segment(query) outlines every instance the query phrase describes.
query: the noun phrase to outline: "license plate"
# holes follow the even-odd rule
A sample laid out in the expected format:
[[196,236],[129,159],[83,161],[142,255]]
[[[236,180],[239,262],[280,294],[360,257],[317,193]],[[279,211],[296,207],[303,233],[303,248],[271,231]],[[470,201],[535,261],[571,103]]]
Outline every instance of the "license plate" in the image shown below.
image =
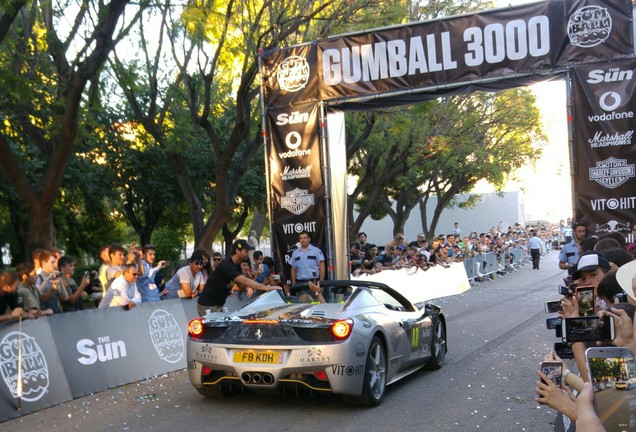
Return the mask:
[[282,364],[284,361],[284,353],[280,352],[264,351],[235,351],[233,357],[233,361],[236,363],[267,364]]

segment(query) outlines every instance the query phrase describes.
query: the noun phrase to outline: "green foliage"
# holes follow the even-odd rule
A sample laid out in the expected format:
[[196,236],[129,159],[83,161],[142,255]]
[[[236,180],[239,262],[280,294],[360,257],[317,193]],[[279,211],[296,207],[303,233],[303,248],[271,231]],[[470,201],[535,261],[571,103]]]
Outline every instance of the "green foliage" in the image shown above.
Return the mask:
[[[452,201],[456,195],[470,192],[478,181],[486,180],[500,189],[515,170],[537,159],[541,154],[541,145],[544,139],[541,129],[540,116],[535,104],[535,98],[528,89],[513,89],[497,93],[476,93],[472,95],[443,98],[383,112],[384,118],[375,122],[373,132],[352,159],[348,171],[362,180],[354,199],[362,217],[382,218],[387,215],[392,216],[397,231],[401,230],[411,210],[428,196],[434,195],[438,197],[436,213],[430,227],[433,231],[439,215],[444,208],[460,204]],[[387,177],[380,175],[388,163],[395,164],[396,169]],[[353,116],[356,131],[361,130],[360,117]],[[467,200],[461,207],[474,206],[474,200]],[[374,173],[369,180],[368,172]]]
[[154,232],[151,243],[156,249],[156,255],[158,259],[176,262],[180,259],[184,244],[183,240],[185,237],[185,233],[176,232],[169,228],[159,228]]

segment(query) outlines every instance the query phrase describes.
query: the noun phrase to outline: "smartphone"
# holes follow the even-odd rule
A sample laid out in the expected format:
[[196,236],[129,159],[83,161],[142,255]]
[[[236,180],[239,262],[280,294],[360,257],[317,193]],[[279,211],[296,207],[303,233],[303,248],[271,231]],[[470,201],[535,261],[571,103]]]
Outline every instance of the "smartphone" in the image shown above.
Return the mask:
[[164,261],[165,265],[165,266],[169,266],[171,265],[171,261]]
[[574,357],[573,351],[571,345],[567,343],[563,342],[555,342],[553,348],[556,354],[562,359],[573,359]]
[[633,410],[629,406],[636,397],[636,366],[633,352],[627,348],[619,347],[593,347],[586,350],[586,362],[587,370],[594,388],[595,396],[595,408],[606,431],[626,431],[633,427]]
[[606,316],[601,319],[595,316],[591,317],[575,317],[562,319],[562,333],[563,341],[570,343],[575,342],[609,341],[613,340],[615,336],[614,330],[614,322],[613,317]]
[[[544,374],[548,376],[557,386],[561,386],[562,376],[562,372],[563,362],[542,362],[540,366],[540,371]],[[541,380],[545,383],[543,379]]]
[[562,318],[558,317],[553,317],[555,318],[550,318],[546,319],[546,328],[549,329],[556,329],[561,327],[562,323]]
[[594,306],[595,304],[594,291],[593,287],[578,287],[576,290],[576,294],[579,306],[579,312],[580,316],[588,317],[594,315]]
[[565,286],[563,286],[559,285],[559,294],[563,295],[564,296],[571,296],[575,294],[577,286],[575,283]]
[[549,301],[545,303],[545,309],[546,313],[555,313],[561,311],[562,311],[561,300],[556,300],[558,301]]
[[85,271],[83,278],[84,276],[84,278],[89,277],[89,271]]

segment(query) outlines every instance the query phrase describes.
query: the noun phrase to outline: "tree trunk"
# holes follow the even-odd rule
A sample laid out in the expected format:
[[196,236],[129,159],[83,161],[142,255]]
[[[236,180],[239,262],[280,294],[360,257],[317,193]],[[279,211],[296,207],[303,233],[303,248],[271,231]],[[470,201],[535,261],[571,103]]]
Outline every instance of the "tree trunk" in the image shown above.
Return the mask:
[[[55,247],[55,230],[53,222],[51,209],[48,209],[40,206],[34,209],[29,209],[29,226],[27,232],[27,242],[28,246],[27,255],[36,248],[40,248],[50,250]],[[26,259],[30,261],[30,257]]]
[[266,215],[260,211],[256,210],[253,217],[250,229],[250,236],[254,236],[258,240],[260,241],[264,230],[266,219]]

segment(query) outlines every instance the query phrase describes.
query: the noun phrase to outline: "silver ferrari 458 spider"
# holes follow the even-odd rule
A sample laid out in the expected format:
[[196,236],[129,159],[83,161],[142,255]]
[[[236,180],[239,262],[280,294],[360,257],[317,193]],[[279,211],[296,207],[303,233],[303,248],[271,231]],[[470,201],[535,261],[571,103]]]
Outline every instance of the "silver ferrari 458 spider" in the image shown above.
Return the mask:
[[427,302],[413,303],[397,291],[384,284],[375,282],[343,280],[339,281],[322,281],[319,296],[315,286],[297,285],[287,298],[282,291],[269,291],[237,310],[229,313],[212,313],[190,321],[188,328],[187,356],[189,377],[193,386],[205,397],[225,397],[246,388],[261,393],[299,392],[303,390],[341,395],[351,405],[378,406],[384,397],[386,386],[422,368],[437,369],[442,367],[447,349],[446,340],[446,320],[440,308]]

